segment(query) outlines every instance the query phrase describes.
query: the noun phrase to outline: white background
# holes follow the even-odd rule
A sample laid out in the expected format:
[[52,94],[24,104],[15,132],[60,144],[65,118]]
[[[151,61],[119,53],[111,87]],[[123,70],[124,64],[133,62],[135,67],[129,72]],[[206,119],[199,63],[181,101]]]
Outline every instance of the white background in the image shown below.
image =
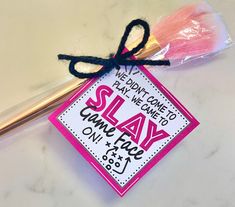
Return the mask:
[[[234,136],[235,132],[235,100],[234,96],[235,88],[235,72],[234,68],[235,46],[220,55],[201,64],[189,65],[177,70],[170,71],[154,72],[159,79],[198,119],[202,124],[171,152],[121,199],[110,187],[45,118],[33,122],[23,128],[1,138],[0,147],[0,207],[13,207],[17,206],[28,207],[75,207],[79,206],[100,207],[152,206],[171,207],[235,207],[235,201],[235,140]],[[1,59],[0,64],[1,110],[26,98],[27,94],[36,93],[38,88],[43,90],[44,86],[59,78],[63,79],[67,72],[67,63],[61,63],[57,61],[56,54],[60,52],[89,55],[104,56],[116,50],[125,26],[132,18],[143,17],[153,23],[161,16],[190,1],[186,0],[137,0],[91,1],[69,0],[65,1],[55,0],[44,0],[38,1],[24,0],[20,1],[0,0],[0,10],[1,18],[0,47]],[[235,35],[235,25],[234,0],[209,0],[216,10],[222,14],[233,36]]]

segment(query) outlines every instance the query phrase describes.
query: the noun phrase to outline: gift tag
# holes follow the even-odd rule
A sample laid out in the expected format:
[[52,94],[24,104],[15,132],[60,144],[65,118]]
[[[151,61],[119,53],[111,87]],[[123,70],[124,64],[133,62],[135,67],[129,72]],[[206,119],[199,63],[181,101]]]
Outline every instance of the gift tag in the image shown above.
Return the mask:
[[148,171],[177,144],[199,124],[197,120],[193,117],[165,87],[142,66],[121,66],[121,69],[115,69],[99,78],[89,80],[68,100],[51,115],[49,119],[68,140],[114,189],[122,196]]

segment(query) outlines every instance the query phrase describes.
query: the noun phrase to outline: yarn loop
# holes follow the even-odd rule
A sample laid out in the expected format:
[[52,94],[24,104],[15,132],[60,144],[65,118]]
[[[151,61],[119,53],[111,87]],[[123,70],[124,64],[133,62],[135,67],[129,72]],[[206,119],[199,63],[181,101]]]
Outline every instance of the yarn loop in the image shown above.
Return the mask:
[[[150,35],[150,30],[149,25],[146,21],[139,19],[135,19],[128,24],[122,37],[117,52],[115,56],[111,55],[108,59],[90,56],[75,56],[63,54],[59,54],[58,57],[59,60],[66,60],[70,61],[69,68],[70,73],[76,77],[81,78],[90,78],[99,77],[109,72],[114,68],[120,69],[120,65],[126,65],[124,66],[133,65],[131,66],[138,65],[163,65],[170,66],[170,60],[134,60],[130,59],[132,56],[145,47]],[[142,40],[138,45],[129,51],[124,52],[126,42],[131,31],[135,26],[140,26],[143,28],[144,32]],[[80,72],[75,69],[75,65],[80,62],[104,66],[99,70],[95,72],[83,73],[85,72]]]

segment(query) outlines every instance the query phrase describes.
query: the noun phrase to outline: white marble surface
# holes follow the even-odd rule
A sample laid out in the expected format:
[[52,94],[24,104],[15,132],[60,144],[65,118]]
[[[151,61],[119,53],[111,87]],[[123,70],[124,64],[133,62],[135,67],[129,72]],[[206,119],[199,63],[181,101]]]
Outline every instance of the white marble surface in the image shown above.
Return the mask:
[[[21,206],[26,207],[103,206],[146,206],[189,207],[193,206],[206,207],[235,207],[235,132],[234,128],[235,120],[235,73],[234,66],[235,48],[232,47],[206,63],[188,66],[172,71],[154,72],[155,76],[193,113],[201,123],[199,127],[174,149],[121,199],[111,188],[60,134],[49,122],[46,117],[32,122],[23,128],[18,129],[1,138],[0,145],[0,207],[7,207]],[[61,78],[66,75],[65,64],[59,64],[55,57],[58,52],[73,52],[80,51],[80,54],[104,55],[114,50],[118,43],[124,27],[130,20],[136,17],[145,17],[152,23],[158,16],[166,13],[189,1],[162,1],[158,0],[128,1],[54,1],[33,1],[26,0],[17,2],[1,0],[0,12],[1,16],[0,52],[1,56],[0,71],[1,100],[0,105],[2,110],[31,96],[41,90],[51,82]],[[235,35],[235,27],[234,0],[210,0],[209,2],[222,14],[233,36]],[[9,61],[12,57],[17,61]],[[17,71],[13,77],[12,71]]]

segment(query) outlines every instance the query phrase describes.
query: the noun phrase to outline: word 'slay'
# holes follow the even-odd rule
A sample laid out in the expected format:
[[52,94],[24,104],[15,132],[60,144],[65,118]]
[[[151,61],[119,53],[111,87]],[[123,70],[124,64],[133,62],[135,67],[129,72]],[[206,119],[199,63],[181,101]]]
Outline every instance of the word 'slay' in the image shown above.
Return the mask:
[[115,69],[99,78],[89,80],[67,101],[48,118],[67,139],[114,189],[122,196],[151,168],[173,148],[178,143],[200,123],[183,107],[171,93],[142,66],[121,66],[121,69]]

